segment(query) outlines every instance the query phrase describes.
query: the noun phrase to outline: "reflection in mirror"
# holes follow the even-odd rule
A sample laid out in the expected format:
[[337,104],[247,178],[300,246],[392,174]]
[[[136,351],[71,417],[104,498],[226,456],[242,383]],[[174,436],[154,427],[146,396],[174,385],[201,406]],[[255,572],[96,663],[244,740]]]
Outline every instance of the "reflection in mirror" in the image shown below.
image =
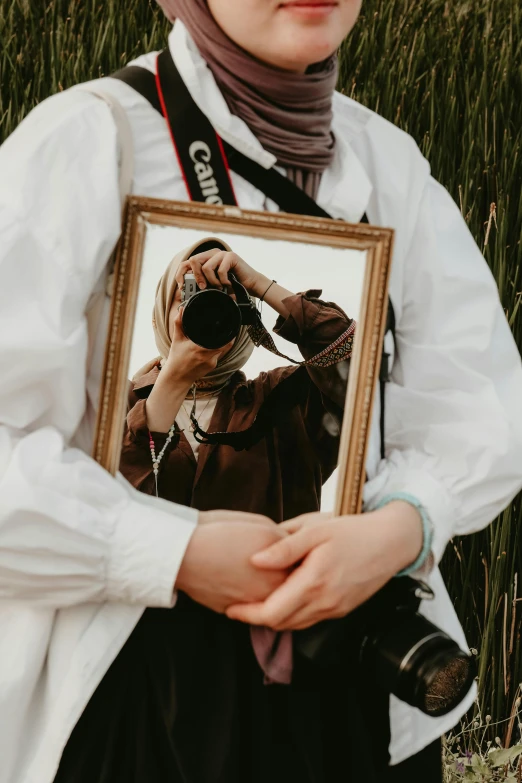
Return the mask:
[[[364,282],[366,251],[220,232],[218,237],[256,273],[276,282],[261,306],[261,320],[280,354],[298,362],[312,359],[312,364],[301,367],[262,346],[228,353],[218,364],[226,370],[242,370],[249,382],[245,383],[235,374],[223,391],[211,395],[203,382],[199,384],[194,417],[204,433],[245,431],[257,416],[258,433],[248,447],[238,451],[233,445],[198,443],[190,418],[193,407],[193,392],[177,400],[163,361],[163,376],[152,360],[169,350],[160,334],[171,336],[182,293],[176,283],[173,308],[162,314],[157,303],[156,286],[176,255],[210,236],[208,231],[148,224],[131,350],[129,411],[125,431],[120,469],[138,489],[154,493],[156,479],[159,496],[202,509],[219,508],[256,511],[279,521],[319,508],[333,512],[337,479],[336,463],[349,362],[346,357],[353,341],[354,321],[358,319]],[[163,380],[162,401],[171,396],[167,407],[178,410],[175,429],[171,419],[154,429],[152,445],[147,425],[153,386],[161,376]],[[156,478],[153,473],[153,460],[161,456]],[[309,291],[315,292],[304,299],[296,294]],[[247,332],[244,325],[235,346]],[[154,396],[160,397],[159,382]],[[164,278],[162,292],[168,287]]]

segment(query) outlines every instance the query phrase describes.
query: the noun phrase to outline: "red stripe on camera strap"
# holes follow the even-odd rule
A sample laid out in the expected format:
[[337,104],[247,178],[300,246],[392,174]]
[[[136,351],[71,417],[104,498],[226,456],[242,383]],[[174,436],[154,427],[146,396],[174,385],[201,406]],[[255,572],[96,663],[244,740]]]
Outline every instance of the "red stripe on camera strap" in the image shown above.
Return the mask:
[[[190,201],[214,204],[238,205],[231,179],[230,169],[222,140],[206,117],[194,101],[174,64],[169,51],[165,50],[157,56],[155,82],[162,113],[167,123],[172,142]],[[204,176],[198,175],[198,170],[207,169]]]

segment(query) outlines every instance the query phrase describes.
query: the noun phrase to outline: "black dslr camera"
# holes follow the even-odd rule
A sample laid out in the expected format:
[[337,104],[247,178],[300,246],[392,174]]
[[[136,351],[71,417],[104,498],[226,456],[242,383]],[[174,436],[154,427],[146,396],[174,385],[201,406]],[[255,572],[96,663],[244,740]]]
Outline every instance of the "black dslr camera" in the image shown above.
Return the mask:
[[210,287],[203,289],[199,288],[192,272],[184,275],[184,283],[181,294],[183,308],[182,313],[182,327],[185,334],[191,341],[204,348],[211,349],[217,349],[222,347],[238,336],[241,325],[253,325],[256,321],[257,311],[245,288],[237,280],[233,274],[228,273],[235,299],[224,290]]
[[458,647],[456,642],[417,611],[421,601],[433,599],[434,595],[430,587],[409,577],[396,577],[364,604],[344,618],[322,622],[294,635],[296,652],[319,665],[328,666],[350,660],[349,649],[357,642],[358,662],[363,671],[384,690],[432,717],[444,716],[458,705],[471,688],[475,675],[474,659]]

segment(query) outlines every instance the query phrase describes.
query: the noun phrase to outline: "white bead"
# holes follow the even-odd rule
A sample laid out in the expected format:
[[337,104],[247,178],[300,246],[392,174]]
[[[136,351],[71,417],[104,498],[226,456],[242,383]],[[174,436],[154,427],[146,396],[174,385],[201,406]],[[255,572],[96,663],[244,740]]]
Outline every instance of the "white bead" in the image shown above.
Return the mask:
[[172,440],[173,436],[175,432],[175,422],[171,427],[168,434],[166,441],[163,447],[159,453],[157,457],[156,456],[155,450],[152,446],[150,447],[152,459],[153,468],[153,472],[156,478],[158,475],[159,469],[159,465],[167,447]]

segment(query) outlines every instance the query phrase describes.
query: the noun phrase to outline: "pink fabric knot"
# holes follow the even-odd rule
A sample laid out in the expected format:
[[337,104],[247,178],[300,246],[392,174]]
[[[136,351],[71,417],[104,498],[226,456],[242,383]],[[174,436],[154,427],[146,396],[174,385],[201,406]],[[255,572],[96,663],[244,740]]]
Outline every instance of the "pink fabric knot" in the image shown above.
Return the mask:
[[288,631],[278,632],[263,626],[250,626],[250,636],[254,652],[259,665],[263,671],[265,684],[290,684],[292,679],[293,657],[292,632]]

